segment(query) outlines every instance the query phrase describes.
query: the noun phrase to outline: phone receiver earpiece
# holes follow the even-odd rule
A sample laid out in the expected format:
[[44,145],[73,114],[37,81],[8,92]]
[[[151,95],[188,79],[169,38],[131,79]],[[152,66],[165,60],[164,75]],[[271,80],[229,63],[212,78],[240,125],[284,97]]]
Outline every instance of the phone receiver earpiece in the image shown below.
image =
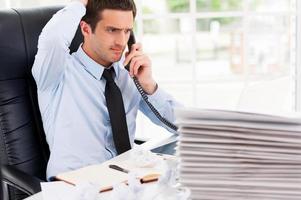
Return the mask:
[[[128,42],[128,44],[127,42],[129,53],[131,50],[131,46],[136,43],[135,37],[133,31],[130,32],[130,36]],[[125,67],[126,70],[129,71],[130,63],[130,61]]]

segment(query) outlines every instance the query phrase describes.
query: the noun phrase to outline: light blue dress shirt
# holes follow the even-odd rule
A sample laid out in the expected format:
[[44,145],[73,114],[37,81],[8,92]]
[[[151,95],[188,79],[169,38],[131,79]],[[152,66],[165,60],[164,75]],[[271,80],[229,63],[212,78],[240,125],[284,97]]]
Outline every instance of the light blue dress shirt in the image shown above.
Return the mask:
[[[32,70],[33,75],[37,84],[39,105],[47,140],[51,153],[47,168],[47,175],[48,179],[60,173],[80,168],[89,165],[101,163],[116,156],[111,127],[104,94],[106,81],[102,77],[104,67],[100,65],[93,60],[79,47],[78,51],[70,55],[69,52],[69,47],[81,19],[85,13],[85,8],[83,4],[75,1],[71,3],[63,9],[56,13],[44,28],[39,38],[38,50]],[[136,124],[136,119],[138,108],[155,123],[159,125],[164,126],[155,116],[150,110],[142,99],[128,73],[124,68],[121,61],[112,64],[116,73],[115,80],[122,93],[125,109],[128,129],[131,145],[133,146]],[[178,105],[172,97],[159,88],[154,94],[149,96],[149,100],[159,111],[163,116],[173,122],[174,118],[173,108]]]

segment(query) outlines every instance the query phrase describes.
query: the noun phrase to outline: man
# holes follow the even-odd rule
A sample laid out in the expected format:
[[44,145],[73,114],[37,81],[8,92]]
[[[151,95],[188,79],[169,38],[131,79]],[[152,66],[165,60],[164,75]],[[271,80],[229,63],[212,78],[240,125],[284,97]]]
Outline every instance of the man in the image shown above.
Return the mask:
[[[143,53],[141,44],[133,44],[130,52],[123,56],[134,22],[136,8],[133,0],[79,0],[72,2],[54,15],[44,28],[39,38],[38,50],[32,70],[38,89],[39,105],[47,140],[51,153],[47,168],[47,176],[49,180],[59,173],[80,168],[88,165],[101,163],[129,149],[133,146],[136,116],[139,109],[155,123],[163,126],[147,106],[136,89],[131,77],[135,76],[139,81],[144,91],[148,94],[149,100],[168,121],[174,121],[173,109],[177,104],[172,98],[158,87],[152,76],[151,69],[151,62],[148,56]],[[84,37],[84,42],[75,53],[69,55],[69,46],[75,34],[79,23]],[[112,84],[121,93],[123,101],[121,106],[112,105],[108,91]],[[117,107],[123,108],[122,112],[109,111]],[[123,67],[130,62],[130,71],[126,71]],[[114,114],[116,118],[122,118],[114,121]],[[123,129],[117,126],[122,124]],[[123,145],[118,143],[123,140]]]

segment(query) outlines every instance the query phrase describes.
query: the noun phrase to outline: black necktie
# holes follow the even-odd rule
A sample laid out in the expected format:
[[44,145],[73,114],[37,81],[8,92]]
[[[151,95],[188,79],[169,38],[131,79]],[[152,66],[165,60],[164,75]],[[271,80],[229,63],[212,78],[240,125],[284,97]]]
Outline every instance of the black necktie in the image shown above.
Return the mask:
[[117,153],[120,154],[130,149],[131,149],[129,138],[125,112],[122,96],[122,95],[119,88],[114,81],[111,73],[115,73],[113,68],[110,69],[105,69],[103,73],[103,77],[106,79],[105,96],[108,110],[111,124],[112,127],[113,137],[114,142]]

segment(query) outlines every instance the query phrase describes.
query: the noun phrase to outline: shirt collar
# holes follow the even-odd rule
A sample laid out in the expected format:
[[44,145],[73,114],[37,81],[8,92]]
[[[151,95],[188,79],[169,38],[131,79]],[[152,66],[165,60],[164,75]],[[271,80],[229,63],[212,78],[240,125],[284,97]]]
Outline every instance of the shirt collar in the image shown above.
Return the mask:
[[[87,71],[89,73],[96,79],[99,80],[101,79],[103,72],[103,71],[105,68],[103,65],[99,64],[96,62],[86,54],[82,48],[82,46],[81,44],[77,52],[76,53],[80,61],[84,67]],[[114,63],[113,62],[112,66],[114,69],[116,78],[118,79],[119,75],[119,66],[121,61],[119,61]],[[121,60],[123,60],[122,58]]]

